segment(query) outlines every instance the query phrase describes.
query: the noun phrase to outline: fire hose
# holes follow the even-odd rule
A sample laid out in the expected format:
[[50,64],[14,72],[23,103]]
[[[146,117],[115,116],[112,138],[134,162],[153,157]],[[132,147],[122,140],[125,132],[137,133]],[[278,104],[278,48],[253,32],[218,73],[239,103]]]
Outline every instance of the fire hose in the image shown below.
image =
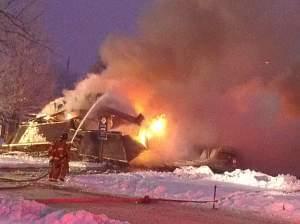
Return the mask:
[[4,190],[15,189],[23,188],[27,187],[31,185],[31,183],[28,183],[28,182],[34,182],[38,181],[42,179],[48,175],[48,171],[35,178],[27,179],[20,179],[6,178],[0,177],[0,182],[18,183],[20,183],[27,182],[27,183],[27,184],[11,186],[4,187],[0,187],[0,190]]
[[0,187],[0,190],[6,190],[19,189],[24,188],[30,186],[30,184],[26,184],[24,185],[20,185],[10,186],[4,187]]
[[[213,209],[215,209],[215,205],[219,200],[216,199],[216,184],[214,190],[213,200],[204,200],[200,201],[190,200],[172,199],[160,198],[151,198],[147,195],[139,198],[135,197],[127,197],[115,195],[102,195],[97,197],[89,198],[84,197],[84,198],[58,198],[38,199],[34,199],[41,203],[49,204],[58,203],[89,203],[112,202],[120,202],[140,204],[146,204],[158,202],[164,202],[187,203],[196,203],[198,204],[213,203]],[[39,180],[47,176],[49,172],[45,172],[45,173],[35,178],[18,180],[20,179],[2,178],[0,176],[0,181],[6,182],[34,182]],[[4,187],[0,187],[0,190],[6,190],[24,188],[32,185],[29,183],[28,184],[15,186]]]
[[145,204],[161,202],[165,202],[186,203],[194,203],[201,204],[212,203],[212,208],[214,209],[216,208],[215,204],[221,200],[216,199],[216,194],[217,188],[216,184],[214,187],[213,196],[212,200],[203,200],[199,201],[191,200],[173,199],[161,198],[150,198],[150,196],[146,195],[143,197],[132,197],[120,195],[113,195],[105,194],[99,195],[99,193],[97,197],[85,197],[59,198],[34,199],[37,201],[41,203],[49,204],[66,203],[92,203],[115,202],[119,203],[120,202],[126,203]]
[[48,175],[48,171],[39,176],[35,178],[27,179],[20,179],[6,178],[0,177],[0,181],[5,182],[34,182],[39,180],[47,176]]
[[161,198],[151,198],[147,195],[143,197],[139,198],[135,197],[129,197],[113,196],[104,195],[100,196],[91,198],[84,197],[84,198],[79,197],[79,198],[75,197],[69,198],[56,198],[38,199],[34,199],[37,201],[41,203],[49,204],[70,203],[97,203],[110,202],[114,202],[118,203],[120,202],[129,203],[142,204],[146,204],[158,202],[166,202],[187,203],[196,203],[200,204],[207,203],[215,203],[219,201],[217,200],[205,200],[201,201],[189,200],[169,199]]

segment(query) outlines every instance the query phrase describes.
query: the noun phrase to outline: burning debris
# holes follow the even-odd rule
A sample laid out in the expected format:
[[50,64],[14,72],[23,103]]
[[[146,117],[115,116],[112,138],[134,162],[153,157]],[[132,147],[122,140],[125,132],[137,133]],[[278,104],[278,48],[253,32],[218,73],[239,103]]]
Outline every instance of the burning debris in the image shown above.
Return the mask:
[[149,140],[150,142],[152,138],[159,137],[165,137],[167,129],[167,119],[165,115],[163,114],[161,115],[160,115],[151,119],[139,129],[138,135],[136,138],[137,142],[138,141],[146,147],[149,147]]

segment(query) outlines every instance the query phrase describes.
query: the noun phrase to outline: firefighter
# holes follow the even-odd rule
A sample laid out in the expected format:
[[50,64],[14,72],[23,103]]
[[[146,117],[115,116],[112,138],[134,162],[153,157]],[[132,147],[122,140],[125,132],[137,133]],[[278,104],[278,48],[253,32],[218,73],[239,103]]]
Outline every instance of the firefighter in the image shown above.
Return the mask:
[[65,133],[61,135],[60,139],[50,146],[48,153],[49,157],[49,181],[55,181],[59,180],[64,181],[64,179],[69,170],[69,155],[70,145],[66,143],[68,139],[68,135],[69,134]]

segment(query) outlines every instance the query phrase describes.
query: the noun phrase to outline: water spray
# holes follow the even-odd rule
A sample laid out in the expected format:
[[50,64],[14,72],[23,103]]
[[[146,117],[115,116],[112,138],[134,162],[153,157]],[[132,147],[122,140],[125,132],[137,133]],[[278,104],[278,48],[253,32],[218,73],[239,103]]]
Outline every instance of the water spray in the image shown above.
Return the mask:
[[81,121],[72,138],[70,143],[72,144],[74,140],[77,135],[79,130],[87,118],[96,106],[101,100],[103,97],[103,95],[99,97],[90,108],[84,117]]

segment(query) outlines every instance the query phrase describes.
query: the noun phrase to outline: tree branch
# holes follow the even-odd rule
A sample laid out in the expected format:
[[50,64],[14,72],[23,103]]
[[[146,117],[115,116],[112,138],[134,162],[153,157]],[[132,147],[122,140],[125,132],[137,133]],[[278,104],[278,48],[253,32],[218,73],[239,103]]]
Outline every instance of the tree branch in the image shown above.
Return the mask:
[[31,7],[38,1],[40,0],[32,0],[27,4],[20,10],[16,16],[16,18],[19,18],[27,9]]
[[28,31],[26,30],[24,26],[24,23],[17,18],[13,15],[1,9],[0,10],[0,14],[4,15],[15,27],[19,29],[27,35],[29,36],[33,35]]

